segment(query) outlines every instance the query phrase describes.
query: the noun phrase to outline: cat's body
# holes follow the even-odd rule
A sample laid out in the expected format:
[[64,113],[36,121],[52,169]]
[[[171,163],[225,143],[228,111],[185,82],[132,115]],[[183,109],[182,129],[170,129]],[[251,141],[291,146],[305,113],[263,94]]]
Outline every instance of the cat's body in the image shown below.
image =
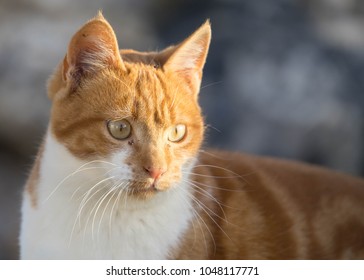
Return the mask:
[[49,82],[49,95],[53,101],[52,114],[47,134],[25,188],[20,241],[22,259],[164,259],[168,258],[189,259],[319,259],[364,258],[364,180],[299,163],[213,151],[200,151],[204,127],[197,96],[210,40],[210,27],[207,23],[180,44],[158,53],[141,53],[129,50],[119,52],[116,38],[109,24],[100,15],[84,26],[72,39],[66,56]]
[[[199,187],[194,195],[204,203],[205,209],[199,212],[211,230],[211,234],[203,227],[206,233],[198,235],[201,241],[194,243],[196,229],[191,229],[187,239],[191,246],[184,246],[177,257],[186,258],[198,258],[203,254],[203,258],[232,259],[338,259],[354,258],[364,259],[364,206],[363,201],[364,181],[324,169],[291,161],[222,152],[211,151],[201,154],[199,162],[202,166],[195,169],[194,173],[199,174],[195,178]],[[209,251],[205,252],[204,238],[209,240]],[[209,198],[204,194],[209,192]]]

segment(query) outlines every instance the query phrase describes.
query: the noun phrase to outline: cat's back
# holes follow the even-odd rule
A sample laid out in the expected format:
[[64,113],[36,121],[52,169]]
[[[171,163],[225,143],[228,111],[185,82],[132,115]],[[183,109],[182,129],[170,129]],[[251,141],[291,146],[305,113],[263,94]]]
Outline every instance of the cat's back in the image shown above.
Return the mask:
[[224,177],[238,177],[242,179],[246,179],[254,177],[263,180],[272,180],[276,182],[281,182],[284,188],[288,182],[291,187],[286,186],[291,190],[303,188],[307,189],[311,186],[316,186],[316,189],[329,188],[330,191],[338,190],[347,191],[349,187],[351,191],[357,191],[364,196],[364,178],[357,177],[316,165],[304,163],[298,161],[240,153],[215,150],[209,150],[200,154],[198,167],[204,165],[209,167],[209,172],[218,174],[222,172],[233,175]]
[[200,216],[204,219],[204,242],[211,244],[209,253],[201,246],[200,250],[205,252],[205,257],[215,258],[280,259],[319,259],[364,258],[364,180],[319,167],[292,161],[217,151],[209,151],[201,153],[194,172],[193,184]]

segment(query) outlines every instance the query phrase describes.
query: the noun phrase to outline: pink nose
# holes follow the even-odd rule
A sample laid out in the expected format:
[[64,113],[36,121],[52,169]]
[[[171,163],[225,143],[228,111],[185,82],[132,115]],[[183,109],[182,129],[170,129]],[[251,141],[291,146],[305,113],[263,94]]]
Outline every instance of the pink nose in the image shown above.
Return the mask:
[[157,179],[161,177],[166,171],[165,169],[161,168],[145,167],[144,166],[144,170],[149,174],[151,178],[156,180]]

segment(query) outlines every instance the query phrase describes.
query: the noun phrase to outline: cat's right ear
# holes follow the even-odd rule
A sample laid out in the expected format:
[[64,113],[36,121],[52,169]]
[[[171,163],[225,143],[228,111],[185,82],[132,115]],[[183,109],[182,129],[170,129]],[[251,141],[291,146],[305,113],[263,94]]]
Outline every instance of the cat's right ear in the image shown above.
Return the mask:
[[191,35],[181,43],[179,45],[170,47],[160,53],[164,71],[165,70],[177,73],[183,78],[194,94],[196,96],[199,91],[202,77],[202,73],[208,52],[211,39],[211,29],[210,22],[208,19],[204,24]]
[[[117,40],[113,29],[100,12],[99,14],[84,25],[72,38],[69,44],[67,53],[62,63],[56,73],[62,77],[58,77],[58,85],[62,82],[70,91],[74,91],[80,84],[83,78],[89,77],[103,69],[110,67],[113,68],[115,67],[125,69],[125,67],[120,55]],[[52,89],[48,92],[52,99]],[[52,87],[51,83],[49,86]]]

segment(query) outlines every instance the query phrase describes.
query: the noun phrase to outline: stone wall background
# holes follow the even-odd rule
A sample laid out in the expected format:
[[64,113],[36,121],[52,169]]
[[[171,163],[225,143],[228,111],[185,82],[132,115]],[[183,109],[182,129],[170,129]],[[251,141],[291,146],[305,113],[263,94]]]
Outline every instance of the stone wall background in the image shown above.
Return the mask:
[[18,238],[21,194],[23,185],[47,125],[50,103],[46,97],[45,82],[65,53],[70,38],[79,27],[101,9],[114,28],[119,40],[120,47],[147,50],[161,49],[186,37],[209,17],[212,23],[213,37],[200,97],[207,123],[211,125],[207,135],[207,145],[225,149],[296,159],[321,165],[358,175],[364,175],[364,2],[359,0],[199,0],[137,0],[110,1],[79,0],[1,0],[0,8],[0,259],[18,259]]

